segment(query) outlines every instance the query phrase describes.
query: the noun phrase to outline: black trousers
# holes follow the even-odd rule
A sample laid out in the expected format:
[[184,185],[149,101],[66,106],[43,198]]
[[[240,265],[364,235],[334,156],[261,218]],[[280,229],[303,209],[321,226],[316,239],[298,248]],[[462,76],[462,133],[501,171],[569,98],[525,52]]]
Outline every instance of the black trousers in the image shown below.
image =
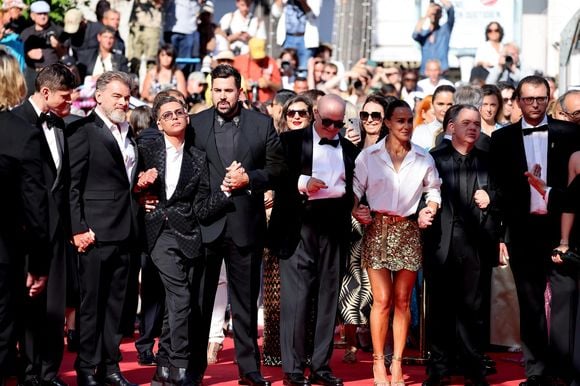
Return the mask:
[[16,343],[14,334],[16,317],[16,305],[18,301],[19,294],[24,286],[23,278],[20,270],[9,264],[0,263],[0,382],[3,382],[8,375],[13,373],[13,369],[9,368],[15,365],[15,351]]
[[[283,372],[288,373],[303,373],[306,367],[307,357],[311,355],[311,371],[317,373],[330,372],[329,362],[332,355],[335,324],[336,320],[343,262],[341,247],[342,242],[340,228],[337,224],[341,224],[339,206],[335,206],[335,216],[328,212],[323,203],[314,203],[304,216],[300,234],[300,241],[293,255],[287,259],[280,259],[280,276],[281,286],[280,337]],[[307,334],[312,309],[315,309],[314,344],[312,353],[308,352]]]
[[429,297],[429,309],[427,325],[429,329],[431,358],[426,369],[429,375],[445,376],[450,375],[455,367],[460,368],[466,377],[479,380],[485,376],[485,367],[482,361],[484,338],[484,311],[483,304],[486,282],[486,269],[482,265],[474,241],[469,241],[462,226],[456,225],[453,230],[449,254],[443,265],[434,264],[425,266]]
[[24,317],[22,321],[24,329],[24,334],[22,338],[20,354],[24,369],[24,381],[36,377],[40,380],[49,381],[57,376],[62,361],[64,345],[63,336],[63,330],[65,315],[67,284],[67,262],[66,241],[63,233],[52,243],[53,255],[50,264],[46,289],[37,298],[27,298],[26,305],[23,309]]
[[204,350],[202,355],[200,351],[197,359],[205,372],[208,339],[214,300],[219,278],[222,260],[225,259],[228,283],[228,291],[232,313],[236,358],[240,375],[260,370],[260,354],[257,342],[257,303],[261,279],[260,275],[263,250],[263,246],[259,245],[243,248],[236,246],[230,236],[228,229],[226,229],[223,236],[217,241],[207,246],[207,273],[202,302],[202,308],[204,322],[203,341],[199,341],[198,350]]
[[515,281],[520,311],[520,334],[524,359],[526,377],[537,375],[551,375],[548,363],[550,353],[548,343],[548,335],[546,318],[544,293],[546,288],[548,266],[552,249],[556,246],[547,233],[559,229],[558,225],[552,224],[546,216],[530,216],[526,219],[522,219],[527,229],[525,238],[513,238],[509,244],[510,263]]
[[127,292],[130,278],[131,260],[138,257],[132,250],[133,246],[130,242],[114,243],[97,243],[85,253],[79,254],[80,298],[79,312],[77,316],[79,331],[79,350],[75,366],[78,373],[92,373],[96,370],[104,376],[119,371],[119,362],[121,358],[119,347],[122,337],[122,318],[126,304]]
[[165,308],[165,290],[158,271],[155,265],[148,254],[144,253],[141,256],[141,282],[140,289],[141,309],[139,317],[139,336],[135,341],[135,346],[139,354],[149,350],[153,351],[155,338],[160,337]]
[[172,231],[165,228],[159,236],[151,253],[151,259],[157,268],[165,290],[165,309],[161,334],[159,342],[158,363],[164,366],[172,366],[182,368],[187,368],[189,364],[190,352],[190,344],[189,337],[192,321],[192,311],[191,287],[193,282],[193,271],[194,260],[186,258],[181,251]]

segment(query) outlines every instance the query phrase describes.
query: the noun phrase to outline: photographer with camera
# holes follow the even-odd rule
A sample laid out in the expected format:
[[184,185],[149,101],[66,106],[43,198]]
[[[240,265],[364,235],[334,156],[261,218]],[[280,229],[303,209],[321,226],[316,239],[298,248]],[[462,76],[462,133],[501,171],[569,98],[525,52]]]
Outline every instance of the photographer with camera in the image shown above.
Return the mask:
[[35,24],[23,30],[21,34],[21,38],[24,44],[24,48],[26,67],[24,73],[28,92],[31,93],[35,90],[35,81],[37,72],[47,66],[58,62],[60,57],[65,54],[65,50],[59,39],[63,31],[62,27],[51,22],[49,17],[50,5],[46,2],[42,0],[31,3],[30,7],[30,16]]
[[230,44],[230,50],[236,55],[245,54],[249,52],[248,44],[249,40],[254,37],[262,39],[267,39],[266,30],[264,20],[255,15],[252,9],[252,0],[235,0],[236,11],[226,13],[220,20],[219,24],[221,28],[225,33]]
[[515,87],[523,77],[534,74],[532,71],[522,68],[519,58],[519,48],[515,43],[511,42],[512,43],[506,43],[503,48],[499,59],[498,64],[488,69],[489,73],[486,79],[486,84],[495,84],[500,81],[507,82]]

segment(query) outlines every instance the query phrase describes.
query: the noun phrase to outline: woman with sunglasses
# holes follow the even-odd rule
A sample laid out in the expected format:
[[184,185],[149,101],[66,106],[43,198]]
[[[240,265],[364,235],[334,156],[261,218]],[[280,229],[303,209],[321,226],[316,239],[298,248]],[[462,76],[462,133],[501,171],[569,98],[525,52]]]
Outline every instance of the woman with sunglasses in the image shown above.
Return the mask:
[[176,89],[186,96],[188,95],[187,90],[187,83],[183,72],[176,67],[176,49],[170,44],[163,44],[158,51],[155,67],[148,71],[142,85],[141,97],[148,102],[152,103],[156,95],[161,91],[172,89]]
[[282,111],[282,118],[280,128],[280,133],[288,131],[302,129],[312,124],[313,108],[311,100],[304,96],[298,95],[288,100],[284,105]]
[[485,43],[477,48],[475,59],[475,65],[488,69],[497,65],[498,65],[503,46],[501,42],[504,35],[504,31],[502,27],[498,22],[492,21],[487,26],[485,30]]
[[200,223],[223,210],[230,201],[223,192],[210,193],[208,168],[205,154],[185,140],[185,132],[189,122],[189,117],[184,103],[173,97],[159,97],[153,108],[153,116],[163,135],[154,141],[139,146],[140,172],[136,190],[158,198],[155,206],[145,205],[146,214],[144,220],[147,251],[158,271],[165,289],[165,314],[157,358],[157,369],[152,380],[151,385],[171,384],[180,386],[193,384],[192,375],[187,370],[190,357],[190,347],[189,332],[191,328],[190,321],[200,319],[200,310],[195,308],[194,297],[200,293],[199,280],[193,280],[203,267],[201,234]]
[[[366,226],[362,249],[362,264],[369,276],[373,297],[370,321],[373,346],[373,367],[375,386],[385,386],[389,384],[385,361],[384,351],[391,309],[394,305],[393,334],[394,346],[391,369],[391,386],[401,386],[405,384],[402,368],[402,358],[410,321],[410,298],[422,261],[422,254],[419,228],[426,228],[431,224],[440,204],[440,180],[433,160],[427,151],[411,143],[413,127],[413,115],[408,103],[397,99],[386,108],[385,121],[388,131],[387,137],[363,150],[356,161],[353,189],[355,193],[354,217]],[[419,203],[425,193],[425,205],[420,210]],[[364,195],[369,206],[359,203]]]

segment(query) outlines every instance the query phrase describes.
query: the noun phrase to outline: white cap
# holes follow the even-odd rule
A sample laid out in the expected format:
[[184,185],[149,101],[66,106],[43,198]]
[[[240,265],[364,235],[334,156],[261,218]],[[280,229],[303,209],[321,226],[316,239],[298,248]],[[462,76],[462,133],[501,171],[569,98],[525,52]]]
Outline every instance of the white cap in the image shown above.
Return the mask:
[[47,2],[40,0],[42,1],[37,1],[31,4],[30,7],[30,12],[33,13],[49,13],[50,11],[50,6]]

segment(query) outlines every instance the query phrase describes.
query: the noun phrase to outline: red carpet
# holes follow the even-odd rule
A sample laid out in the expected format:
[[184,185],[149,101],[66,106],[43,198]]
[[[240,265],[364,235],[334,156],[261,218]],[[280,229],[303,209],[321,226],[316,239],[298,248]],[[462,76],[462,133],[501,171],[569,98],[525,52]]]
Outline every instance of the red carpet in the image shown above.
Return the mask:
[[[340,349],[335,349],[331,365],[336,375],[343,378],[346,385],[352,386],[357,385],[372,385],[372,363],[371,354],[360,351],[357,353],[359,362],[355,364],[345,364],[341,362],[344,351]],[[233,342],[232,338],[225,338],[224,349],[221,353],[219,364],[209,366],[204,379],[204,385],[211,385],[232,386],[237,385],[237,368],[233,362],[234,355]],[[503,385],[516,386],[524,379],[524,370],[520,365],[521,353],[491,353],[492,358],[496,360],[498,373],[487,378],[491,385]],[[149,384],[155,367],[142,367],[137,364],[136,351],[132,340],[126,340],[122,346],[123,358],[121,365],[122,370],[129,380],[144,385]],[[75,355],[66,351],[61,373],[63,380],[71,386],[76,386],[76,379],[73,367]],[[406,386],[420,385],[425,377],[425,367],[404,365],[404,370],[407,374],[406,381]],[[263,367],[262,370],[265,377],[273,382],[273,386],[282,386],[282,370],[277,367]],[[463,385],[463,377],[453,377],[453,385]],[[407,352],[411,356],[414,352]]]

